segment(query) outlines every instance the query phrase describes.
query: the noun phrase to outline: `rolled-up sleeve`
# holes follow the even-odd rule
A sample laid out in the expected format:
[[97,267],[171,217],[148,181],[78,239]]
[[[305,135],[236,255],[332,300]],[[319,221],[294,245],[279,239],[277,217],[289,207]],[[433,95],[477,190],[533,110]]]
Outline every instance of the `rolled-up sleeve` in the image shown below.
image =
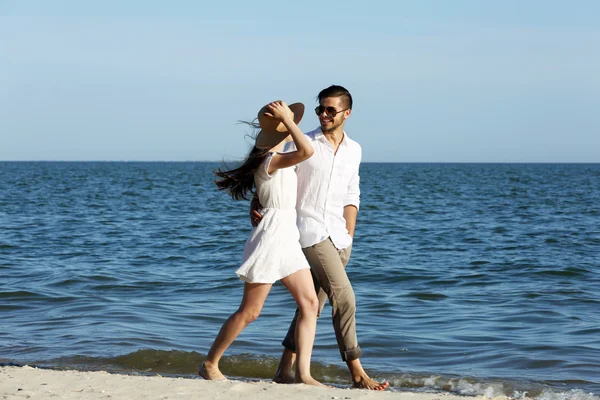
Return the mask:
[[349,183],[344,200],[344,206],[352,205],[359,209],[360,203],[360,184],[359,167],[361,160],[362,156],[362,152],[359,147],[355,156],[358,162]]

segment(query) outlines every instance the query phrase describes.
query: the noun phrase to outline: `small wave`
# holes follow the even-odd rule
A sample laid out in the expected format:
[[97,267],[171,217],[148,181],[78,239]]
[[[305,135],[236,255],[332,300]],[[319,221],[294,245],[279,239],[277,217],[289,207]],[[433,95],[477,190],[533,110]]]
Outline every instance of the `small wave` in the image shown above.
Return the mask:
[[196,223],[185,226],[185,229],[197,229],[204,228],[205,226],[198,224],[194,224]]
[[421,300],[430,301],[438,301],[446,299],[448,296],[442,294],[434,293],[422,293],[418,292],[416,293],[412,293],[408,296]]
[[468,243],[472,243],[476,244],[480,243],[484,243],[484,241],[479,238],[473,237],[469,237],[464,239],[463,238],[463,242]]
[[179,256],[171,255],[167,257],[166,257],[160,260],[163,261],[183,261],[187,260],[187,257],[183,256]]
[[[16,301],[20,302],[25,301],[33,301],[42,300],[48,303],[65,303],[76,299],[76,297],[70,296],[54,296],[46,294],[43,294],[25,290],[19,290],[17,291],[10,291],[0,292],[0,299],[10,301]],[[11,304],[10,307],[21,308],[27,308],[28,304],[18,304]]]
[[16,291],[12,291],[0,292],[0,298],[5,299],[29,299],[27,300],[40,299],[46,297],[42,295],[41,294],[29,291],[23,290],[18,290]]
[[93,281],[105,282],[110,281],[114,282],[119,280],[116,278],[111,276],[101,275],[91,275],[87,277],[88,280]]
[[585,269],[573,267],[569,267],[561,270],[555,269],[548,269],[534,272],[537,275],[555,276],[564,277],[576,277],[585,275],[587,272]]
[[[61,358],[41,363],[43,365],[63,368],[68,367],[89,370],[106,370],[112,372],[136,372],[181,375],[195,375],[199,366],[206,359],[205,355],[191,351],[142,349],[125,355],[110,358],[77,356]],[[221,371],[226,375],[236,377],[266,379],[271,379],[274,375],[279,359],[274,357],[245,354],[240,354],[222,357],[220,364]],[[313,363],[311,370],[315,378],[334,383],[342,383],[346,381],[347,370],[340,367],[317,363]]]
[[29,306],[24,304],[0,304],[0,311],[11,311],[24,310],[29,308]]
[[592,393],[588,393],[582,390],[578,389],[573,389],[568,391],[563,392],[550,390],[546,390],[536,397],[536,400],[600,400],[600,396],[596,395]]
[[69,278],[71,279],[67,279],[54,282],[48,285],[48,286],[57,288],[66,287],[77,284],[82,283],[83,281],[79,279]]
[[521,296],[528,299],[535,299],[544,295],[540,293],[526,293]]
[[[436,375],[430,376],[412,376],[408,374],[393,377],[389,380],[393,387],[415,389],[421,391],[448,392],[464,396],[482,396],[489,399],[501,396],[506,396],[512,399],[559,400],[600,400],[600,397],[592,393],[588,393],[580,389],[574,389],[562,391],[550,388],[544,382],[538,382],[497,379],[493,380],[479,379],[471,377],[452,377]],[[556,384],[566,384],[569,382],[562,382]]]

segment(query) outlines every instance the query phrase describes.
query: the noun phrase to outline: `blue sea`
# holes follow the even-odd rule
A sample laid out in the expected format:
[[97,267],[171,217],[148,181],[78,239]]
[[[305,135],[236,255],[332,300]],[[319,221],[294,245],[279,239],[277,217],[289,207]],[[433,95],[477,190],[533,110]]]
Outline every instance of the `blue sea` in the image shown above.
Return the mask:
[[[532,397],[541,400],[600,400],[600,164],[432,164],[364,163],[361,167],[361,208],[348,272],[357,296],[358,338],[364,353],[362,363],[374,378],[390,380],[393,390],[448,392],[470,395]],[[46,367],[194,377],[223,321],[239,306],[243,284],[235,275],[249,230],[248,201],[235,202],[214,187],[212,171],[219,163],[107,162],[0,162],[0,363]],[[221,368],[225,374],[242,379],[271,379],[282,349],[280,344],[296,306],[282,284],[276,284],[260,317],[243,332],[227,353]],[[328,305],[319,322],[313,357],[314,377],[341,387],[348,387],[349,375],[339,356],[331,324]]]

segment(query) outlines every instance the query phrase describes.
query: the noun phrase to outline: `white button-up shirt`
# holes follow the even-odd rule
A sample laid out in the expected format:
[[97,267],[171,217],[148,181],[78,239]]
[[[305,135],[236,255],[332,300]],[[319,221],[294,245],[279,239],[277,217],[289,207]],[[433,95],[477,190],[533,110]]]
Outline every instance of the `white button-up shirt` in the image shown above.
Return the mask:
[[[306,134],[315,151],[312,157],[295,166],[298,180],[297,205],[297,224],[300,234],[300,243],[303,248],[308,247],[323,241],[330,237],[336,248],[341,249],[349,247],[352,243],[352,239],[346,228],[346,222],[343,216],[345,206],[354,205],[358,210],[360,200],[359,179],[359,167],[362,156],[362,149],[358,143],[350,139],[346,133],[335,154],[333,146],[326,138],[320,128]],[[291,151],[295,149],[294,143],[289,141],[285,151]]]

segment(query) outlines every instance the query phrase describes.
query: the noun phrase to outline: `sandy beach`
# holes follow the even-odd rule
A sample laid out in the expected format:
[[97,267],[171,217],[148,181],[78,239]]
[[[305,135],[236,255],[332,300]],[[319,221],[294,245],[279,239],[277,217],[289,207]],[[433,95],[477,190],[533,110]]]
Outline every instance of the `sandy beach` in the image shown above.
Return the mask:
[[[231,381],[217,382],[200,379],[173,378],[158,376],[133,376],[101,372],[61,371],[33,368],[28,366],[18,367],[0,367],[0,394],[5,400],[20,399],[140,399],[157,400],[180,399],[246,399],[277,400],[313,399],[332,400],[337,399],[368,400],[372,399],[383,400],[464,400],[466,396],[458,396],[447,394],[427,394],[407,392],[375,392],[363,390],[313,387],[302,385],[282,385],[265,381],[257,382]],[[496,400],[505,400],[507,397],[497,397]],[[485,399],[480,396],[471,399]]]

